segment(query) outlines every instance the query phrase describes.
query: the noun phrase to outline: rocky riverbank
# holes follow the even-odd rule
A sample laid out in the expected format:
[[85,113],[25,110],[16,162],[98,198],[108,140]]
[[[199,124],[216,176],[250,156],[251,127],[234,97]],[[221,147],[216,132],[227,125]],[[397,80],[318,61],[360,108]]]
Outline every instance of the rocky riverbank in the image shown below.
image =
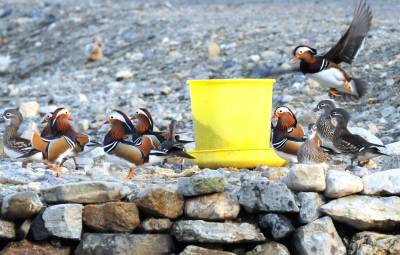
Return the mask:
[[202,254],[237,254],[250,255],[275,254],[279,255],[298,254],[355,254],[359,255],[382,254],[396,254],[400,252],[398,229],[400,225],[400,168],[372,173],[366,170],[355,172],[332,170],[326,165],[298,165],[270,169],[261,167],[253,171],[233,171],[229,169],[209,170],[193,170],[193,175],[174,178],[163,174],[149,179],[136,180],[131,182],[85,181],[60,184],[41,189],[13,193],[2,198],[0,229],[0,238],[3,242],[2,254],[19,254],[36,250],[44,254],[136,254],[140,255],[175,254],[187,255]]

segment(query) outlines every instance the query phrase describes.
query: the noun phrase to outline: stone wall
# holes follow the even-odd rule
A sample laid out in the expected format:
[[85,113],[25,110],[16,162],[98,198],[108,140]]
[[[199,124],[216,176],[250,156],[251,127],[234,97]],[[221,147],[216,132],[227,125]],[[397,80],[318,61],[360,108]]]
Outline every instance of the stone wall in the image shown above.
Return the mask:
[[181,177],[162,183],[134,187],[135,183],[122,183],[101,181],[68,183],[34,192],[21,192],[9,194],[2,199],[0,226],[1,254],[121,254],[154,255],[170,254],[193,255],[218,255],[241,254],[249,255],[326,254],[400,254],[400,236],[394,234],[400,225],[400,169],[396,169],[373,173],[358,171],[354,172],[331,170],[325,165],[299,165],[288,168],[260,168],[253,171],[230,171],[225,169],[211,170],[205,169],[190,177]]

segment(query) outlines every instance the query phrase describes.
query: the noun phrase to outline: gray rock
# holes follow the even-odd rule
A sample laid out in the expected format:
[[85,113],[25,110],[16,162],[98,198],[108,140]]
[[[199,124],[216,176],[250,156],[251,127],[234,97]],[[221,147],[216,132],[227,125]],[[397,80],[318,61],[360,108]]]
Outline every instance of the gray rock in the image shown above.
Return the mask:
[[140,209],[152,215],[159,217],[163,217],[167,218],[174,219],[180,216],[183,212],[184,200],[182,195],[178,192],[165,187],[159,186],[153,186],[155,187],[150,187],[144,190],[138,194],[134,201],[139,208]]
[[299,192],[298,196],[300,203],[299,221],[302,223],[306,224],[311,222],[319,218],[322,214],[319,209],[321,205],[325,204],[325,201],[322,195],[319,194],[314,192]]
[[16,236],[15,224],[13,222],[0,219],[0,240],[7,240],[14,239]]
[[5,247],[0,252],[0,254],[15,255],[67,255],[72,254],[72,249],[67,246],[59,246],[55,247],[49,243],[35,243],[25,240],[17,242],[11,242]]
[[329,255],[346,255],[346,248],[343,243],[340,237],[337,233],[332,221],[328,216],[318,219],[307,225],[301,227],[296,230],[294,238],[294,243],[296,254],[307,255],[322,255],[320,254]]
[[282,239],[286,237],[292,233],[295,229],[290,220],[286,216],[271,213],[265,215],[260,218],[259,223],[260,228],[264,229],[268,229],[271,233],[273,238],[276,240]]
[[[272,181],[278,181],[283,179],[289,172],[289,168],[285,167],[272,167],[274,168],[269,168],[265,170],[266,171],[262,173],[262,175]],[[260,167],[259,166],[257,170],[264,170]]]
[[215,170],[205,169],[199,173],[190,177],[183,177],[178,179],[178,188],[179,192],[186,196],[194,196],[213,193],[218,192],[223,192],[225,188],[225,182],[224,178],[222,174]]
[[359,230],[376,229],[380,229],[385,230],[392,229],[400,225],[400,198],[395,196],[389,197],[373,197],[357,195],[340,198],[329,202],[321,207],[322,212],[330,216],[337,221],[347,224]]
[[240,210],[240,206],[238,202],[234,201],[224,193],[217,193],[209,195],[201,196],[190,198],[185,201],[185,207],[184,211],[186,216],[190,218],[196,219],[215,220],[228,220],[235,219],[238,215]]
[[80,243],[75,251],[75,255],[91,255],[95,254],[120,255],[164,255],[174,253],[174,244],[170,235],[164,234],[99,234],[85,233]]
[[40,212],[43,206],[42,202],[36,193],[30,192],[21,192],[9,195],[3,198],[1,209],[1,213],[3,218],[11,220],[18,220],[30,218]]
[[83,210],[83,221],[85,225],[99,232],[131,232],[140,224],[139,213],[138,209],[134,203],[118,202],[106,202],[108,203],[100,204],[86,205]]
[[86,182],[72,183],[64,184],[45,189],[41,191],[42,199],[48,203],[100,203],[119,200],[123,198],[129,194],[130,190],[121,183],[110,182],[96,181],[91,182]]
[[82,231],[82,212],[83,206],[79,204],[60,204],[58,205],[54,205],[47,208],[45,210],[43,213],[42,218],[44,222],[44,226],[49,233],[54,236],[67,239],[71,239],[80,240]]
[[158,218],[148,218],[141,223],[141,229],[146,232],[151,233],[160,233],[169,231],[172,225],[172,223],[170,219],[166,218],[156,219]]
[[342,171],[331,170],[327,172],[326,183],[326,188],[324,193],[326,197],[333,198],[337,198],[342,197],[361,192],[363,189],[363,183],[360,177],[354,175],[348,172]]
[[314,191],[318,192],[320,191],[324,191],[326,186],[325,178],[326,164],[317,164],[313,165],[307,164],[296,164],[291,167],[289,172],[284,181],[290,189],[297,191]]
[[362,180],[364,184],[364,188],[363,193],[369,195],[377,195],[381,194],[386,195],[390,194],[393,195],[400,195],[400,169],[393,169],[391,170],[383,171],[374,173],[363,177]]
[[29,232],[32,224],[32,220],[30,219],[25,219],[21,225],[20,225],[16,231],[16,237],[18,240],[22,240],[25,239]]
[[185,242],[214,243],[230,243],[259,242],[265,240],[264,236],[255,226],[248,223],[226,223],[208,222],[200,220],[183,220],[175,223],[172,228],[172,233],[178,241]]
[[364,231],[354,235],[349,246],[349,255],[393,255],[400,254],[400,235],[388,235],[374,232]]
[[399,141],[397,142],[396,142],[389,144],[386,145],[386,153],[390,155],[395,155],[400,156],[400,141]]
[[275,242],[271,241],[264,244],[258,245],[251,251],[248,252],[244,255],[290,255],[290,254],[287,248],[282,244]]
[[187,246],[185,248],[179,255],[235,255],[235,253],[234,253],[223,251],[208,249],[197,246],[191,245]]
[[264,212],[298,212],[299,210],[298,206],[297,206],[294,194],[287,187],[284,183],[269,181],[268,179],[260,177],[262,178],[253,179],[242,182],[241,188],[238,193],[238,200],[240,204],[244,207],[246,211],[251,212],[255,212],[259,211]]

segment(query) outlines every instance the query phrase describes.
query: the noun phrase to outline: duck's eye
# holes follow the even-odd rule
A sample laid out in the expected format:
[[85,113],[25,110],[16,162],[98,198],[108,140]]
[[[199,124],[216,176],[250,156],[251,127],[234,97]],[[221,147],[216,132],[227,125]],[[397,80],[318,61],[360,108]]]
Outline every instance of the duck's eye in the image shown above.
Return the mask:
[[324,102],[323,104],[322,102],[321,106],[325,106]]
[[302,50],[297,51],[300,53],[298,54],[303,54],[305,52]]
[[115,117],[112,116],[109,118],[113,119]]
[[6,113],[6,116],[9,117],[13,114],[10,113]]

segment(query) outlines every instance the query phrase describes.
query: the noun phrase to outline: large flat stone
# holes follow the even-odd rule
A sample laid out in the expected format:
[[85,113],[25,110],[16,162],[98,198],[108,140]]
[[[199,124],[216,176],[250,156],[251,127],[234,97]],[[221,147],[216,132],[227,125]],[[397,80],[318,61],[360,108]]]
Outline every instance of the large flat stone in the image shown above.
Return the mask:
[[122,183],[110,182],[96,181],[91,182],[87,182],[71,183],[59,185],[52,187],[47,189],[41,190],[42,199],[48,203],[81,203],[85,204],[90,203],[102,203],[112,201],[117,201],[127,196],[130,192],[129,188],[125,187]]
[[92,255],[96,254],[113,255],[162,255],[173,254],[174,250],[174,244],[170,235],[164,234],[94,234],[88,233],[83,235],[83,238],[75,251],[75,255]]
[[400,198],[395,196],[389,197],[373,197],[358,195],[351,196],[340,198],[321,206],[322,212],[330,216],[337,221],[347,224],[359,230],[377,229],[388,230],[400,226]]
[[182,195],[178,191],[165,188],[158,186],[156,187],[151,187],[139,193],[134,201],[139,208],[141,210],[155,216],[159,217],[163,217],[167,218],[174,219],[180,216],[183,212],[184,200]]
[[3,198],[1,209],[1,214],[4,219],[15,220],[21,220],[25,219],[30,218],[40,212],[43,206],[42,202],[36,193],[30,192],[20,192],[13,194],[9,195]]
[[383,171],[364,176],[362,179],[364,184],[364,188],[363,193],[370,195],[400,195],[400,169],[393,169],[391,170]]
[[235,243],[258,242],[264,241],[265,237],[255,226],[248,223],[226,223],[208,222],[201,220],[183,220],[175,223],[172,228],[172,233],[178,241],[185,242],[214,243]]
[[238,215],[240,210],[240,206],[238,202],[232,200],[227,194],[223,193],[217,193],[209,195],[201,196],[190,198],[185,201],[185,207],[184,211],[186,216],[193,219],[218,220],[230,220],[235,219]]
[[54,236],[66,239],[71,239],[80,240],[82,232],[82,212],[83,206],[79,204],[62,204],[58,205],[54,205],[47,208],[43,213],[42,217],[44,224],[45,229],[53,236]]
[[140,223],[139,214],[137,207],[134,203],[117,202],[110,202],[102,204],[86,205],[83,210],[83,220],[84,224],[94,230],[101,232],[130,232],[134,230]]
[[296,230],[294,237],[294,243],[296,254],[307,255],[346,255],[346,248],[337,232],[333,223],[330,217],[327,216],[322,218],[318,219],[307,225],[301,227]]
[[324,193],[326,197],[333,198],[337,198],[342,197],[361,192],[363,189],[363,183],[360,177],[354,175],[345,171],[329,170],[326,179],[326,188]]
[[238,201],[244,208],[248,212],[298,212],[299,209],[296,203],[295,197],[293,193],[284,183],[278,182],[270,181],[266,178],[260,177],[261,178],[244,180],[241,184],[241,188],[238,192]]
[[290,168],[289,172],[284,181],[291,190],[300,191],[315,191],[317,192],[324,191],[326,186],[325,176],[325,172],[328,167],[324,164],[317,164],[313,165],[305,164],[295,164]]
[[400,254],[400,235],[390,235],[372,232],[366,231],[365,232],[361,232],[354,235],[350,243],[349,248],[349,255],[395,255]]
[[191,245],[187,246],[179,255],[235,255],[235,253],[228,252],[224,251],[208,249],[197,246]]
[[0,251],[0,254],[9,255],[67,255],[71,254],[71,248],[62,246],[63,247],[55,247],[50,244],[46,243],[33,243],[26,240],[22,240],[24,241],[9,243],[4,249]]
[[216,170],[204,169],[199,173],[190,177],[183,177],[178,179],[178,186],[179,192],[185,196],[194,196],[208,194],[218,192],[223,192],[225,188],[225,183],[224,176]]

